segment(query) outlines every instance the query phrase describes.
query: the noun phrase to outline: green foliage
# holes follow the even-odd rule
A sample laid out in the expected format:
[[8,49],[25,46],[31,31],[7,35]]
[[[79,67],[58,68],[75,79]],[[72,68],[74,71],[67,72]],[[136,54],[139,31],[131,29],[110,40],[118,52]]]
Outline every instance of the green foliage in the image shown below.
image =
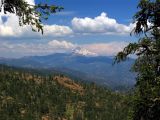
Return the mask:
[[131,97],[127,95],[123,94],[117,93],[112,92],[107,89],[100,86],[100,87],[90,83],[86,84],[79,83],[79,85],[83,86],[84,91],[83,94],[72,90],[67,88],[56,81],[53,76],[47,75],[42,75],[34,70],[30,70],[29,72],[14,68],[0,65],[0,118],[3,120],[39,120],[43,118],[47,118],[47,120],[58,120],[62,119],[73,120],[128,120],[127,114],[129,113],[130,109],[130,104],[129,100]]
[[134,65],[133,66],[133,70],[138,73],[137,78],[136,88],[135,93],[134,100],[133,115],[132,113],[133,120],[160,120],[160,114],[159,116],[160,110],[160,93],[159,95],[160,87],[160,0],[141,0],[138,6],[139,10],[135,15],[134,18],[136,23],[136,27],[133,31],[135,34],[142,35],[142,39],[141,37],[138,42],[134,43],[130,43],[127,47],[125,47],[123,51],[119,53],[118,54],[115,59],[115,62],[118,62],[126,60],[128,55],[132,54],[136,54],[137,58]]
[[47,20],[49,15],[57,12],[58,11],[62,10],[63,8],[58,6],[52,5],[42,4],[42,3],[35,5],[31,5],[26,2],[23,0],[1,0],[0,12],[3,11],[6,15],[7,13],[8,12],[14,14],[16,14],[19,18],[19,25],[21,26],[26,25],[30,25],[33,31],[37,31],[42,33],[43,35],[43,29],[42,20]]

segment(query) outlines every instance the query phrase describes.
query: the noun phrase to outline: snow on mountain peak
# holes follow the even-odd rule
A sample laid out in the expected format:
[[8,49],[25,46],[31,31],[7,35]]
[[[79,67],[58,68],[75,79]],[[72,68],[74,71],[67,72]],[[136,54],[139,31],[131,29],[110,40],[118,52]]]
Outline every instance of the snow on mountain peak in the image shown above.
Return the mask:
[[78,47],[72,50],[72,52],[73,54],[85,56],[97,56],[97,54],[89,51],[86,49],[79,47]]

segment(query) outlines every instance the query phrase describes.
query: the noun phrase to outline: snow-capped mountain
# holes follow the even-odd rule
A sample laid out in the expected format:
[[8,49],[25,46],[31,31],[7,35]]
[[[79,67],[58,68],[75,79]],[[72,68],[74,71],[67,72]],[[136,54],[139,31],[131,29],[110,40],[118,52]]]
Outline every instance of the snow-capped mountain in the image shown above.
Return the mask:
[[72,54],[76,55],[87,56],[97,56],[97,54],[89,51],[89,50],[79,47],[76,48],[72,50]]
[[41,56],[35,56],[25,57],[17,59],[0,59],[0,64],[4,64],[19,67],[36,68],[40,69],[43,68],[47,69],[52,70],[52,69],[57,70],[68,75],[74,76],[76,78],[83,80],[94,82],[98,84],[106,85],[112,87],[110,88],[115,88],[119,86],[133,86],[135,82],[135,74],[129,71],[131,67],[134,62],[133,58],[129,61],[124,62],[113,66],[113,58],[105,56],[94,56],[92,55],[96,55],[91,52],[87,52],[89,51],[79,48],[74,50],[74,54],[63,53],[49,54],[51,55]]

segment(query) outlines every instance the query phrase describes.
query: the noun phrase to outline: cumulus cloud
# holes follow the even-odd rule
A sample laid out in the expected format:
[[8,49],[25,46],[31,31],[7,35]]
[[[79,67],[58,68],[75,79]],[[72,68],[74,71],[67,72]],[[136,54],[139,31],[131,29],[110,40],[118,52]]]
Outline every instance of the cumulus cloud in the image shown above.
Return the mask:
[[86,34],[87,33],[99,34],[97,33],[104,34],[116,34],[116,35],[118,34],[123,35],[121,34],[126,34],[130,33],[133,28],[133,26],[135,25],[131,24],[127,26],[127,25],[120,24],[114,19],[108,17],[106,13],[102,12],[104,13],[101,13],[101,15],[94,18],[84,17],[86,18],[76,18],[78,17],[73,18],[72,23],[73,30],[76,32],[82,33]]
[[75,48],[76,45],[70,42],[64,41],[53,40],[49,42],[48,41],[48,45],[52,46],[54,48],[58,48],[67,49],[71,49]]
[[[20,27],[19,26],[18,21],[18,17],[12,14],[9,14],[9,13],[6,15],[5,16],[2,12],[0,15],[0,36],[3,37],[14,37],[22,35],[23,33],[27,31],[28,27],[26,27],[26,26],[22,28]],[[3,17],[7,18],[6,19],[5,23],[2,18]]]
[[[3,37],[38,37],[42,36],[41,33],[31,31],[31,27],[30,26],[26,26],[20,27],[18,23],[18,17],[14,15],[10,14],[9,15],[0,15],[0,36]],[[73,31],[72,30],[71,28],[67,26],[53,25],[44,25],[44,32],[45,30],[44,35],[46,37],[59,37],[69,35],[71,35]],[[4,17],[5,16],[6,18],[7,20],[4,22],[3,23],[2,17]]]
[[[72,27],[61,25],[55,25],[57,24],[49,25],[44,25],[44,37],[60,37],[76,35],[76,33],[82,34],[107,34],[118,35],[129,34],[133,28],[134,27],[134,23],[127,26],[128,25],[120,24],[114,19],[108,17],[106,13],[102,12],[101,15],[94,18],[84,17],[86,18],[78,18],[76,17],[72,19],[71,24],[72,22]],[[18,17],[13,14],[9,14],[9,13],[6,15],[2,13],[0,13],[0,37],[12,37],[29,38],[42,37],[41,33],[36,32],[32,32],[30,26],[26,26],[20,27],[18,23]],[[29,4],[34,4],[34,0],[27,0]],[[3,17],[7,18],[6,19],[6,21],[3,21]]]
[[77,46],[74,44],[70,42],[64,41],[53,40],[46,43],[16,43],[4,41],[1,41],[0,48],[0,55],[1,55],[0,57],[21,57],[25,56],[40,55],[44,55],[56,53],[64,53],[69,52],[76,48]]
[[61,37],[59,36],[64,36],[73,34],[73,32],[71,28],[67,26],[53,25],[45,25],[44,28],[44,36],[55,36],[59,37],[57,36]]

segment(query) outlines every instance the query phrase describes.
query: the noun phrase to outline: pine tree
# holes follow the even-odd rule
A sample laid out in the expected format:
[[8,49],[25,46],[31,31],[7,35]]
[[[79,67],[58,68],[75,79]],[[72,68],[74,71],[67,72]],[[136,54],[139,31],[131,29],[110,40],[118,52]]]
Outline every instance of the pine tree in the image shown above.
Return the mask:
[[134,103],[133,114],[133,120],[160,120],[160,67],[160,0],[140,0],[140,2],[138,6],[139,10],[134,16],[134,20],[136,24],[136,26],[131,34],[135,34],[140,36],[140,38],[138,42],[132,43],[125,47],[123,51],[118,53],[116,57],[115,58],[115,62],[125,61],[127,59],[130,54],[136,54],[137,58],[133,66],[133,70],[138,73],[137,77],[137,81],[135,91]]

